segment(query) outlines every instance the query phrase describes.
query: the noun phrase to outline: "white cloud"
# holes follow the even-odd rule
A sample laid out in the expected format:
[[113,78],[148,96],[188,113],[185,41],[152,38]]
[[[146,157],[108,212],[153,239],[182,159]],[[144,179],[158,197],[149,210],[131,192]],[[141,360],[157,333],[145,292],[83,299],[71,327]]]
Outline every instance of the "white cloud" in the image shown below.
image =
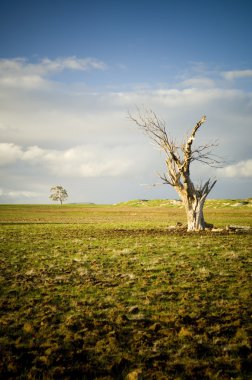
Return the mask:
[[103,70],[106,68],[106,64],[103,62],[94,58],[79,58],[72,56],[73,57],[58,58],[54,60],[46,58],[41,60],[36,63],[30,63],[27,59],[23,58],[7,59],[0,59],[0,74],[3,75],[7,73],[26,74],[33,74],[44,75],[65,70],[71,70],[84,71],[94,69],[99,70]]
[[31,63],[27,60],[23,58],[9,59],[0,59],[0,84],[1,84],[7,87],[12,87],[29,88],[27,89],[48,87],[50,83],[46,78],[50,75],[61,72],[65,70],[77,71],[98,70],[102,70],[106,69],[106,64],[99,60],[92,58],[79,58],[72,56],[73,57],[59,58],[53,60],[46,58],[35,63]]
[[0,197],[3,198],[11,199],[22,198],[36,198],[42,195],[40,194],[42,193],[33,191],[26,190],[22,190],[4,189],[0,188]]
[[74,56],[70,57],[62,58],[58,58],[54,60],[47,59],[43,59],[40,64],[37,65],[37,69],[38,68],[46,73],[48,73],[56,71],[56,72],[66,70],[71,70],[84,71],[93,69],[98,70],[103,70],[107,67],[105,63],[99,60],[92,58],[87,58],[81,59]]
[[[225,159],[241,161],[247,158],[250,150],[252,106],[252,94],[222,80],[218,83],[209,78],[212,74],[203,70],[184,77],[184,81],[171,87],[167,85],[139,87],[135,85],[103,87],[101,92],[80,82],[63,84],[64,76],[60,76],[62,83],[53,81],[53,74],[68,70],[80,71],[89,70],[103,70],[105,66],[104,62],[73,57],[59,59],[43,59],[36,63],[32,63],[24,59],[8,60],[0,60],[0,127],[1,141],[6,142],[0,145],[0,157],[1,173],[5,188],[18,189],[26,175],[27,189],[40,191],[41,182],[48,187],[54,178],[63,184],[65,179],[69,186],[79,186],[80,178],[90,178],[84,183],[118,183],[118,188],[109,195],[112,200],[114,193],[127,192],[127,188],[120,184],[127,178],[138,178],[136,183],[147,182],[146,176],[154,175],[153,183],[157,180],[156,171],[162,172],[163,160],[144,134],[127,117],[127,110],[134,112],[135,105],[150,107],[166,122],[168,131],[177,139],[178,143],[200,118],[203,114],[207,114],[207,122],[197,136],[197,142],[203,143],[219,139],[220,149],[217,153]],[[202,169],[202,177],[207,176],[208,172]],[[89,200],[92,200],[94,190],[90,191]],[[103,194],[103,201],[107,199],[108,194]],[[112,91],[111,88],[116,88],[121,91]]]
[[250,69],[246,69],[248,70],[239,70],[227,71],[222,73],[223,77],[227,80],[232,80],[242,78],[248,78],[252,77],[252,70]]
[[248,159],[250,160],[241,161],[233,165],[230,165],[220,169],[218,169],[219,174],[224,177],[235,177],[239,178],[244,177],[252,177],[252,159]]
[[118,176],[122,176],[128,173],[133,163],[127,153],[127,147],[111,147],[99,145],[89,145],[85,146],[78,146],[62,151],[55,150],[51,151],[44,151],[44,155],[41,159],[47,166],[53,174],[68,177],[97,177],[106,176],[111,177]]
[[139,91],[134,91],[114,93],[110,93],[109,96],[113,104],[126,107],[129,106],[143,104],[153,104],[157,106],[167,107],[171,108],[187,106],[194,107],[198,107],[205,104],[207,105],[213,102],[219,103],[220,102],[231,101],[243,99],[246,101],[246,97],[251,101],[251,94],[244,94],[241,90],[233,89],[224,89],[216,87],[210,88],[201,88],[186,86],[188,87],[182,89],[174,88],[168,89],[164,88]]
[[187,79],[182,82],[181,85],[186,87],[201,88],[210,88],[215,86],[215,81],[207,77],[193,77],[188,79]]
[[28,75],[18,76],[10,75],[12,76],[8,76],[1,78],[0,79],[0,83],[5,86],[7,87],[11,87],[30,88],[42,88],[49,85],[49,82],[45,80],[41,77],[37,75]]
[[44,150],[37,146],[29,146],[26,151],[23,152],[22,156],[22,160],[30,162],[36,162],[40,161],[43,157],[45,152]]
[[133,161],[130,157],[130,153],[131,149],[126,146],[110,147],[99,145],[95,145],[77,146],[64,150],[43,149],[37,146],[32,146],[25,149],[11,143],[6,144],[0,144],[0,154],[2,166],[13,164],[18,160],[28,163],[37,167],[42,167],[55,176],[74,177],[96,177],[107,176],[112,177],[121,176],[129,172],[133,165]]
[[36,198],[42,194],[39,193],[30,191],[22,190],[16,191],[18,190],[12,190],[3,192],[2,193],[1,195],[11,198]]
[[11,164],[15,162],[22,157],[23,153],[21,148],[18,146],[12,143],[0,143],[0,166],[3,166]]

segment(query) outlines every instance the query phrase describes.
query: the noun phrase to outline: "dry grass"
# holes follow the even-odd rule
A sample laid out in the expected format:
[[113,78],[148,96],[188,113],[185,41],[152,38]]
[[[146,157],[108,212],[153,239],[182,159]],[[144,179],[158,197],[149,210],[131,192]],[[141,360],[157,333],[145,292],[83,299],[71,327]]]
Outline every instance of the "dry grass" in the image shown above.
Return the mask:
[[[168,231],[167,226],[183,220],[183,210],[172,206],[138,207],[128,206],[72,206],[66,205],[61,208],[57,206],[1,206],[0,284],[1,288],[0,341],[0,371],[2,378],[15,379],[105,379],[160,379],[249,379],[252,374],[250,369],[251,355],[251,234],[223,232],[214,234],[207,232],[189,234],[183,231]],[[244,225],[251,223],[251,207],[210,207],[206,210],[209,220],[220,226],[240,222]]]

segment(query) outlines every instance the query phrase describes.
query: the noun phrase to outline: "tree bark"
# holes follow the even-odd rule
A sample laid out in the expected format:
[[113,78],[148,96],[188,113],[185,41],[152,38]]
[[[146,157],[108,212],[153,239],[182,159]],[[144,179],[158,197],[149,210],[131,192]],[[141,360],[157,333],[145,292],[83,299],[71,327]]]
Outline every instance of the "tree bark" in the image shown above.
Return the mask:
[[187,226],[188,224],[187,230],[190,231],[197,231],[204,230],[206,226],[206,224],[204,218],[203,209],[205,201],[206,200],[198,199],[184,201],[185,211],[186,209],[187,221]]
[[205,222],[203,210],[204,206],[207,196],[213,187],[216,182],[210,183],[210,179],[199,189],[201,190],[196,190],[193,184],[188,177],[184,184],[181,188],[176,187],[175,189],[179,194],[185,208],[187,219],[187,231],[198,231],[203,230],[207,227],[214,227],[206,222]]

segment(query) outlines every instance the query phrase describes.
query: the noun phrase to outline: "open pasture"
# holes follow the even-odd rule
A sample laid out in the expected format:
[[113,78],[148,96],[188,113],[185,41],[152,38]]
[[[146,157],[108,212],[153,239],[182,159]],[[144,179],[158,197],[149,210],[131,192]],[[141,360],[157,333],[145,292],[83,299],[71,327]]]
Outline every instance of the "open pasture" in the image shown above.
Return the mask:
[[[124,204],[99,206],[93,205],[0,205],[0,348],[0,378],[13,379],[129,379],[186,379],[250,379],[252,375],[250,364],[252,359],[251,344],[252,327],[251,322],[252,309],[251,292],[251,231],[236,233],[231,231],[188,233],[184,229],[168,230],[169,226],[185,222],[184,211],[179,204],[166,201],[132,201]],[[252,226],[252,213],[251,202],[228,201],[208,201],[205,210],[206,220],[218,227],[224,227],[229,224]]]

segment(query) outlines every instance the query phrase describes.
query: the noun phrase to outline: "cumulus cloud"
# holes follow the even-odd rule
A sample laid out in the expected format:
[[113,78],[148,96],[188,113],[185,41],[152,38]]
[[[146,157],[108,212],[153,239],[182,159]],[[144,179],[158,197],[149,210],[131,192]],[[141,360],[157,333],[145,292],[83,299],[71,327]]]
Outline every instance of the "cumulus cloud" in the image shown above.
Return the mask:
[[37,69],[44,71],[46,73],[48,73],[56,71],[71,70],[84,71],[93,69],[98,70],[103,70],[107,67],[105,63],[99,60],[92,58],[83,58],[81,59],[74,56],[70,57],[62,58],[58,58],[53,60],[47,58],[42,60],[38,65],[37,63]]
[[130,155],[131,148],[125,147],[109,147],[98,145],[77,146],[64,150],[43,149],[37,146],[31,146],[25,149],[12,143],[6,143],[4,144],[0,144],[0,156],[2,166],[13,164],[18,160],[39,167],[44,167],[52,174],[56,176],[75,177],[99,177],[103,176],[114,177],[121,176],[128,172],[133,164]]
[[[94,59],[81,59],[74,57],[52,59],[43,59],[34,63],[25,59],[0,60],[0,127],[1,141],[7,142],[0,144],[0,164],[6,188],[19,188],[18,181],[26,175],[27,183],[40,185],[44,181],[51,181],[54,177],[71,184],[75,182],[77,187],[79,178],[89,178],[88,183],[99,181],[109,183],[127,178],[140,178],[140,182],[149,181],[143,176],[153,174],[154,180],[156,171],[162,171],[163,159],[157,151],[149,143],[148,138],[126,117],[129,109],[133,114],[135,105],[150,107],[166,122],[168,131],[179,142],[200,118],[203,114],[207,114],[207,122],[197,136],[197,142],[203,143],[219,139],[220,151],[216,153],[225,158],[240,161],[248,157],[250,151],[252,103],[252,94],[227,82],[220,79],[220,73],[214,73],[216,80],[212,80],[209,72],[199,71],[182,77],[184,81],[172,86],[162,85],[140,87],[136,84],[108,87],[97,90],[96,84],[90,87],[80,82],[64,83],[64,75],[57,76],[63,83],[53,82],[53,75],[68,70],[75,71],[102,70],[106,69],[105,63]],[[250,71],[233,71],[225,74],[227,79],[245,76],[250,76]],[[231,165],[232,170],[240,173],[241,169]],[[227,167],[223,169],[223,177],[231,169]],[[113,73],[107,71],[107,78]],[[88,198],[92,199],[93,189]],[[121,185],[125,194],[127,189]]]
[[45,58],[35,63],[30,63],[27,59],[23,58],[7,59],[0,59],[0,74],[2,75],[7,73],[34,74],[44,75],[65,70],[73,70],[84,71],[92,69],[100,70],[104,70],[106,68],[106,64],[103,62],[94,58],[79,58],[72,56],[73,57],[58,58],[53,60],[51,59]]
[[0,143],[0,166],[3,166],[11,164],[15,162],[22,157],[23,153],[21,147],[12,143]]
[[241,161],[233,165],[230,165],[220,169],[218,169],[219,174],[224,177],[235,177],[239,178],[244,177],[252,177],[252,159],[247,160]]
[[248,70],[239,70],[227,71],[222,73],[223,77],[227,80],[233,80],[241,78],[252,78],[252,70],[250,69],[246,69]]
[[94,177],[109,176],[107,177],[121,176],[128,172],[132,165],[132,161],[127,156],[127,149],[124,147],[110,147],[95,145],[87,146],[77,146],[64,151],[54,150],[51,151],[45,150],[41,159],[48,167],[52,173],[56,175],[59,174],[68,177]]
[[50,75],[61,72],[65,70],[77,71],[98,70],[102,70],[106,69],[106,64],[103,62],[94,58],[79,58],[72,56],[73,57],[58,58],[53,60],[46,58],[34,63],[32,63],[25,58],[5,59],[0,59],[0,83],[5,86],[10,87],[33,88],[42,88],[49,84],[49,82],[46,78]]
[[216,87],[204,88],[187,86],[181,89],[175,88],[160,88],[141,91],[134,91],[111,93],[107,95],[115,105],[125,106],[123,107],[131,106],[135,104],[153,104],[154,106],[165,107],[169,107],[169,110],[179,107],[201,107],[208,107],[213,102],[217,103],[229,101],[230,102],[243,100],[246,101],[246,97],[250,102],[252,98],[250,94],[245,94],[241,91],[236,89],[225,89]]
[[[142,90],[133,86],[127,91],[112,91],[107,89],[99,92],[82,84],[52,85],[52,80],[46,92],[41,90],[42,82],[47,86],[45,73],[60,71],[62,67],[75,69],[91,67],[101,69],[105,64],[99,61],[83,62],[77,58],[43,60],[36,64],[31,64],[25,60],[10,60],[2,64],[5,68],[14,67],[15,72],[21,71],[23,79],[11,75],[8,79],[14,86],[0,89],[1,102],[0,107],[0,125],[9,125],[4,131],[6,141],[14,141],[18,144],[25,145],[37,145],[41,143],[45,146],[54,144],[58,141],[65,146],[75,146],[81,141],[87,143],[96,141],[121,143],[135,139],[136,134],[126,116],[128,110],[143,104],[151,108],[167,121],[168,127],[176,128],[176,133],[183,136],[186,130],[192,126],[194,122],[204,114],[213,119],[211,128],[217,130],[221,134],[227,133],[231,136],[230,131],[238,125],[247,127],[251,119],[252,94],[235,88],[222,88],[215,85],[213,81],[204,75],[189,78],[177,86],[148,87]],[[30,87],[28,91],[24,91],[23,87]],[[35,77],[27,73],[33,73]]]

